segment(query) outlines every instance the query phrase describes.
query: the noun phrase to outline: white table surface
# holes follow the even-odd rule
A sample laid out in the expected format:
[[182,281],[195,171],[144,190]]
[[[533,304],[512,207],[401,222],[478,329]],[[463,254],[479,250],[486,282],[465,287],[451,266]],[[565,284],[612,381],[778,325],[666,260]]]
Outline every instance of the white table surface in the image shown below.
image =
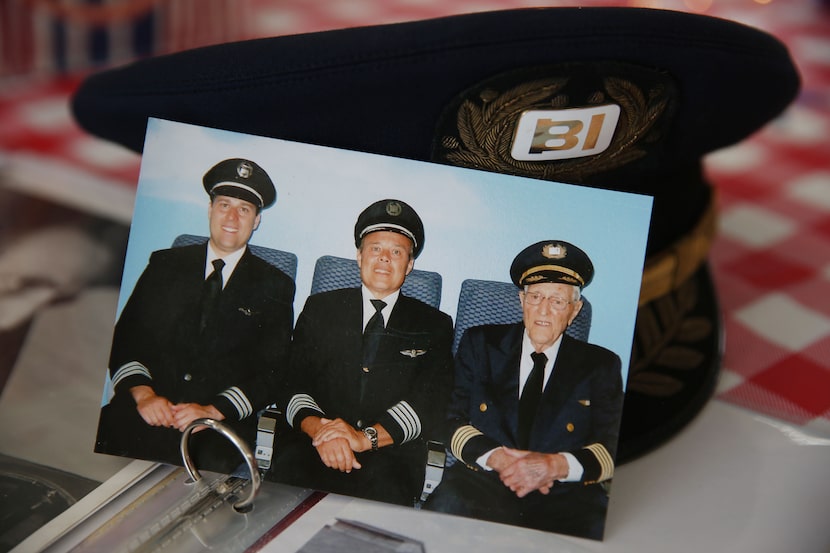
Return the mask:
[[296,551],[322,526],[339,518],[361,521],[423,542],[428,553],[468,551],[485,552],[673,552],[830,553],[830,440],[803,434],[782,423],[713,399],[689,426],[666,445],[617,469],[614,479],[604,542],[569,537],[364,501],[329,495],[263,549],[263,553]]

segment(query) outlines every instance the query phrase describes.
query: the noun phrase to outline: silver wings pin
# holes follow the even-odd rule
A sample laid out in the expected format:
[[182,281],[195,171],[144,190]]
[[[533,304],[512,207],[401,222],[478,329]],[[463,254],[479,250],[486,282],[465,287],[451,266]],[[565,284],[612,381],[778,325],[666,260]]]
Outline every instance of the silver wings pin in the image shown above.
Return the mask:
[[403,355],[413,358],[423,355],[428,352],[426,350],[416,349],[409,349],[407,350],[402,350],[399,352]]

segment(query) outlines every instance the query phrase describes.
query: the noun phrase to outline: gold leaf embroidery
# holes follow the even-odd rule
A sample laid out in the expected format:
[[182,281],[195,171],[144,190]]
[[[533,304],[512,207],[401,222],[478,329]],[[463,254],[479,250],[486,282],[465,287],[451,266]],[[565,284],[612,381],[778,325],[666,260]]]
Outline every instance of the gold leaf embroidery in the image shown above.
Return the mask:
[[706,357],[704,353],[692,347],[695,343],[710,338],[714,327],[706,318],[690,314],[697,302],[699,291],[695,279],[690,279],[676,291],[640,307],[635,328],[635,340],[628,380],[628,389],[654,397],[668,397],[679,392],[685,387],[685,382],[677,377],[684,372],[700,369]]
[[582,180],[588,176],[618,167],[636,160],[645,155],[645,150],[636,146],[641,141],[650,142],[650,134],[655,123],[667,107],[668,99],[659,86],[645,94],[640,88],[625,79],[610,77],[603,80],[604,89],[589,93],[590,103],[600,102],[607,98],[621,106],[622,114],[615,137],[610,147],[602,153],[590,157],[559,161],[554,163],[522,161],[512,159],[511,148],[515,124],[522,112],[533,109],[567,108],[568,96],[560,93],[568,83],[568,78],[539,79],[520,84],[502,93],[487,88],[479,94],[478,103],[468,99],[462,102],[456,116],[458,139],[446,135],[439,141],[444,150],[440,153],[446,161],[455,165],[503,173],[516,174],[547,180]]

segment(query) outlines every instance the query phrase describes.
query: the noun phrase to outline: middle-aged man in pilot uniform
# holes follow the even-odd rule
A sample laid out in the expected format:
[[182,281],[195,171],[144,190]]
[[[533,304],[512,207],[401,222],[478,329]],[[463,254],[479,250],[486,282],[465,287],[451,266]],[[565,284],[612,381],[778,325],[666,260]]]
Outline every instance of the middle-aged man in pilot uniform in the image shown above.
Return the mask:
[[453,464],[425,508],[585,537],[602,538],[608,495],[600,483],[612,477],[623,397],[620,357],[608,349],[572,338],[564,333],[582,308],[581,290],[593,280],[594,266],[584,251],[566,241],[550,240],[532,244],[517,255],[510,269],[511,280],[518,286],[524,321],[508,325],[487,325],[470,328],[463,336],[456,355],[455,383],[448,414],[450,451],[460,461]]
[[450,316],[420,301],[402,294],[400,290],[424,244],[424,227],[418,214],[404,201],[389,199],[372,203],[359,216],[353,231],[362,286],[310,295],[296,323],[285,403],[287,421],[295,431],[284,437],[268,477],[298,485],[411,506],[423,486],[427,441],[443,418],[452,382],[452,322]]
[[[96,447],[99,452],[181,464],[180,443],[182,433],[194,419],[207,417],[224,422],[251,445],[256,437],[256,413],[273,400],[276,372],[286,365],[293,321],[294,282],[289,276],[256,256],[247,248],[248,241],[261,220],[261,209],[269,207],[276,201],[276,190],[268,174],[253,161],[237,158],[222,160],[204,174],[203,185],[210,198],[208,213],[210,235],[207,244],[180,247],[153,252],[116,324],[109,366],[115,396],[102,410]],[[198,467],[227,473],[243,461],[233,445],[217,432],[198,430],[191,435],[190,452]]]

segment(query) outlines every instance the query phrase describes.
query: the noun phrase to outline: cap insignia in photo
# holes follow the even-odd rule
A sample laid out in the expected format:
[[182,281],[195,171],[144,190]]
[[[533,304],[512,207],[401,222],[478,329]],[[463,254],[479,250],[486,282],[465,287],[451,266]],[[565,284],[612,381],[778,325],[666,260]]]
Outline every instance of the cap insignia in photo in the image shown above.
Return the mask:
[[89,76],[77,91],[71,108],[84,129],[140,152],[148,116],[251,134],[652,196],[654,203],[617,457],[620,464],[663,444],[695,416],[712,395],[719,371],[722,343],[717,301],[705,259],[716,228],[715,192],[704,176],[704,155],[743,140],[778,116],[796,96],[801,82],[787,48],[774,36],[745,24],[709,16],[662,9],[623,7],[565,7],[504,10],[221,44],[144,60]]
[[268,174],[256,163],[247,159],[234,158],[221,161],[208,170],[203,177],[203,185],[207,193],[212,197],[218,195],[230,196],[247,201],[255,205],[258,209],[267,208],[274,204],[276,200],[276,190]]
[[385,199],[373,203],[364,210],[358,217],[354,230],[355,245],[359,248],[362,240],[368,234],[379,231],[387,231],[399,233],[410,239],[413,244],[413,258],[417,258],[422,251],[425,238],[425,234],[423,224],[417,212],[409,205],[403,201],[392,199]]

